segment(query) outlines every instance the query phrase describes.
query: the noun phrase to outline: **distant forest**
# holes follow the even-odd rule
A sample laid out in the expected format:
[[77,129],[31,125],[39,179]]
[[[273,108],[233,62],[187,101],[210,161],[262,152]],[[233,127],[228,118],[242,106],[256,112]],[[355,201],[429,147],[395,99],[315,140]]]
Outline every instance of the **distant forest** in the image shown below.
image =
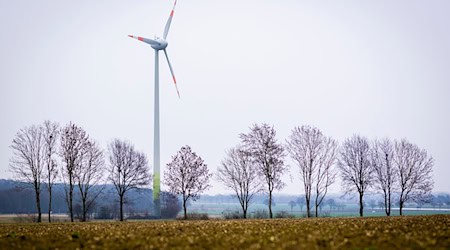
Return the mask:
[[[0,214],[27,214],[36,213],[36,207],[34,193],[33,189],[28,184],[10,180],[0,179]],[[91,217],[99,219],[113,219],[118,217],[118,198],[113,185],[107,184],[96,187],[104,189],[96,201],[90,212]],[[131,190],[125,202],[125,211],[129,218],[139,218],[147,215],[147,218],[151,218],[152,210],[152,189]],[[52,213],[57,214],[67,214],[67,206],[64,195],[64,184],[58,183],[54,185],[53,207]],[[238,204],[236,196],[228,194],[221,194],[217,195],[202,195],[200,200],[194,203],[231,204]],[[450,207],[450,195],[442,193],[433,195],[429,203],[420,205],[428,207],[439,208],[446,208]],[[301,195],[284,195],[280,194],[274,196],[274,200],[275,204],[286,204],[303,200]],[[178,198],[171,204],[163,204],[162,209],[169,212],[165,217],[175,217],[181,210],[181,204]],[[336,204],[355,204],[347,198],[344,198],[338,195],[330,195],[329,202],[324,202],[329,206],[332,200]],[[379,206],[380,198],[377,194],[372,194],[367,197],[367,208],[374,206]],[[253,204],[263,204],[267,203],[267,196],[263,194],[257,194],[252,201]],[[75,214],[81,215],[81,204],[78,191],[75,189]],[[41,201],[42,208],[44,212],[48,210],[48,193],[43,189]],[[167,193],[163,192],[162,198],[167,197]],[[409,204],[409,206],[417,206],[420,204]]]
[[[0,214],[17,214],[36,213],[36,204],[34,191],[29,184],[18,182],[11,180],[4,180],[0,179]],[[150,213],[152,206],[152,193],[150,189],[131,190],[126,202],[127,211],[139,213]],[[90,212],[98,212],[98,210],[107,208],[113,215],[116,207],[118,207],[118,203],[113,185],[103,185],[96,188],[102,188],[103,190],[99,197],[95,200],[95,204]],[[60,183],[56,183],[54,187],[52,202],[52,213],[67,213],[67,206],[64,194],[64,185]],[[44,212],[48,210],[48,192],[44,189],[41,194],[41,205]],[[75,211],[81,205],[79,191],[75,188]]]

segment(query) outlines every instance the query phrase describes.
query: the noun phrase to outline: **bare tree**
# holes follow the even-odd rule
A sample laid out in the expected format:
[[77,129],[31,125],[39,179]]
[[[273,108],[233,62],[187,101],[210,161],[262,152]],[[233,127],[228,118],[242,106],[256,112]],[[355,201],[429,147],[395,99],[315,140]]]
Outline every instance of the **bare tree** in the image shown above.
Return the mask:
[[408,201],[419,201],[426,198],[430,193],[433,187],[432,173],[432,169],[434,162],[433,158],[427,154],[426,150],[421,149],[416,145],[411,143],[404,139],[395,143],[395,162],[399,177],[399,183],[400,195],[399,199],[400,211],[400,215],[402,215],[404,203]]
[[255,124],[250,128],[250,132],[247,134],[240,134],[243,146],[244,149],[251,154],[253,162],[256,166],[260,175],[262,176],[266,185],[267,183],[266,190],[269,196],[268,200],[269,214],[270,218],[273,218],[272,205],[272,194],[275,189],[279,190],[284,187],[284,183],[281,178],[288,169],[283,161],[285,156],[283,146],[277,142],[275,129],[267,124],[264,123],[260,125]]
[[186,145],[181,148],[176,155],[172,156],[172,161],[167,164],[167,168],[164,173],[165,177],[165,183],[169,188],[170,192],[178,195],[182,195],[183,201],[184,219],[187,219],[187,203],[190,199],[194,201],[200,198],[201,193],[210,187],[209,180],[212,175],[201,157],[191,150],[190,146]]
[[71,221],[72,223],[74,221],[73,202],[73,191],[76,184],[76,180],[75,180],[77,168],[79,168],[82,163],[83,159],[83,155],[86,145],[88,141],[88,136],[86,132],[80,127],[72,123],[70,123],[64,127],[61,132],[60,149],[60,154],[63,160],[64,164],[61,170],[61,175],[63,179],[64,184],[65,196],[68,208]]
[[262,189],[257,174],[258,173],[256,168],[252,161],[250,153],[247,152],[238,147],[228,150],[226,158],[222,161],[221,165],[218,169],[217,178],[221,182],[227,187],[233,190],[241,206],[243,213],[243,218],[247,218],[247,213],[249,205],[255,193],[257,193]]
[[109,179],[113,184],[119,197],[120,215],[120,221],[123,221],[124,217],[123,207],[125,195],[129,190],[137,189],[150,183],[150,177],[148,163],[144,154],[135,150],[133,145],[128,142],[115,139],[109,145],[108,152],[109,150],[109,160],[110,164],[109,173]]
[[82,216],[81,220],[86,222],[87,218],[87,212],[88,212],[98,196],[100,195],[102,190],[99,185],[103,179],[105,169],[104,164],[104,159],[103,152],[95,142],[90,140],[86,144],[83,149],[82,154],[82,163],[76,167],[75,176],[75,180],[77,183],[80,193],[82,205]]
[[300,207],[301,213],[303,210],[303,206],[305,205],[306,201],[305,197],[303,196],[301,196],[297,198],[296,201],[297,205]]
[[48,222],[51,222],[52,202],[52,188],[58,175],[57,161],[55,158],[57,154],[57,143],[59,132],[59,126],[57,123],[53,123],[47,120],[48,121],[44,121],[43,128],[44,147],[45,153],[45,159],[46,169],[45,174],[46,184],[47,190],[49,194],[48,215]]
[[20,129],[13,140],[11,147],[13,151],[13,156],[10,161],[10,169],[14,174],[16,179],[29,184],[33,187],[36,200],[36,206],[38,214],[37,222],[41,222],[42,218],[40,202],[41,184],[42,181],[45,163],[44,139],[42,127],[33,125],[33,126]]
[[364,206],[363,199],[364,194],[373,183],[373,169],[370,163],[370,147],[367,138],[355,135],[353,137],[346,140],[343,145],[338,163],[340,171],[343,187],[347,190],[346,193],[353,191],[357,191],[359,195],[359,213],[362,218]]
[[293,209],[297,204],[295,201],[291,200],[292,201],[288,201],[290,202],[288,203],[291,209],[291,213],[293,210]]
[[374,170],[374,180],[377,189],[383,193],[384,201],[384,207],[386,215],[390,216],[391,212],[392,200],[392,196],[395,189],[396,182],[397,176],[397,171],[394,165],[394,147],[392,142],[387,138],[380,141],[375,141],[372,148],[371,159],[371,164]]
[[319,207],[323,201],[328,191],[329,186],[333,184],[335,180],[335,172],[334,167],[337,155],[337,142],[331,138],[324,136],[322,132],[317,128],[309,126],[295,127],[287,142],[287,148],[292,158],[296,163],[298,165],[300,174],[304,187],[307,212],[307,217],[311,217],[311,204],[312,192],[314,192],[315,198],[314,204],[315,206],[315,216],[318,217]]

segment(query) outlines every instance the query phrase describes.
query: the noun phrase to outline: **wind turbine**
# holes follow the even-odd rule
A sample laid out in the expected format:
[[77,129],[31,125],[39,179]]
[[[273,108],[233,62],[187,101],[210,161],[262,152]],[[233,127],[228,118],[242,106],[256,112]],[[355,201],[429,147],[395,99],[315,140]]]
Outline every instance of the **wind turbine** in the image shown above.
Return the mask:
[[156,217],[160,217],[160,148],[160,139],[159,106],[159,51],[163,50],[168,63],[169,67],[173,80],[177,93],[178,97],[180,97],[178,89],[176,84],[176,80],[175,75],[166,50],[168,43],[166,39],[170,28],[174,12],[176,6],[177,0],[175,0],[172,10],[165,26],[163,38],[155,37],[155,39],[150,39],[137,36],[129,35],[129,37],[133,38],[148,44],[154,49],[155,53],[155,77],[154,100],[154,152],[153,159],[154,157],[153,166],[154,170],[153,172],[154,176],[153,181],[153,200],[155,215]]

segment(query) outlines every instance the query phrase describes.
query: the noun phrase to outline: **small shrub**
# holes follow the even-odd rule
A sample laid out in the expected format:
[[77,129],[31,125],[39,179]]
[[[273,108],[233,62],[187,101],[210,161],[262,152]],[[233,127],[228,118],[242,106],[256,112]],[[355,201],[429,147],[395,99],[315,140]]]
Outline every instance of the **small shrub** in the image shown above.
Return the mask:
[[284,211],[280,211],[275,214],[275,218],[294,218],[296,217],[292,214],[288,213],[289,212],[282,210]]
[[113,213],[111,207],[107,206],[101,206],[99,209],[98,213],[96,214],[95,219],[113,219]]
[[320,217],[328,218],[332,216],[331,215],[330,212],[323,212],[319,214],[319,218]]
[[35,214],[16,214],[16,217],[13,218],[13,221],[21,223],[26,223],[37,222],[37,215]]
[[258,219],[265,219],[269,218],[269,214],[267,210],[265,209],[259,209],[255,211],[254,210],[253,218]]
[[222,214],[224,219],[242,219],[243,217],[243,215],[237,210],[233,210],[233,211],[228,209],[222,212]]
[[151,220],[158,219],[158,218],[154,216],[147,213],[143,214],[133,214],[127,217],[126,219],[129,220]]
[[[187,220],[209,220],[209,217],[207,213],[202,213],[190,212],[192,213],[187,213]],[[184,217],[179,217],[176,219],[180,220],[184,220]]]
[[176,195],[166,192],[162,192],[161,199],[162,202],[161,207],[161,218],[168,219],[172,219],[176,218],[178,214],[181,210],[182,208],[181,203]]

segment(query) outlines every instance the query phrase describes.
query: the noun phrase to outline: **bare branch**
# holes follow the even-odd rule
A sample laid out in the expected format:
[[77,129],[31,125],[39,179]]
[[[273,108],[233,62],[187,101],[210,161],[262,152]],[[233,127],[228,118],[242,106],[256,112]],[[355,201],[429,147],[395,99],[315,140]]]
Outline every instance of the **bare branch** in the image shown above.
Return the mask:
[[222,161],[221,165],[218,169],[217,175],[217,179],[234,192],[243,210],[243,218],[246,218],[249,205],[253,196],[262,190],[260,181],[257,174],[257,168],[252,161],[251,154],[242,149],[239,146],[228,150],[226,158]]
[[272,207],[272,193],[275,189],[279,190],[283,188],[285,184],[282,180],[282,176],[288,171],[288,167],[283,162],[285,155],[283,146],[277,142],[275,129],[267,124],[254,124],[250,129],[249,134],[240,134],[240,136],[244,150],[250,153],[253,162],[257,168],[259,173],[263,177],[266,184],[266,190],[269,195],[269,214],[270,218],[273,218]]
[[373,183],[373,169],[370,162],[370,147],[367,138],[355,135],[353,137],[346,140],[343,145],[338,163],[338,168],[339,166],[343,186],[346,191],[346,193],[354,191],[359,193],[360,216],[363,216],[363,210],[364,206],[363,199],[364,194]]
[[62,129],[60,137],[61,137],[60,144],[60,154],[63,160],[63,165],[61,168],[61,175],[63,179],[64,183],[65,195],[71,220],[72,223],[74,219],[73,206],[73,191],[76,184],[76,179],[77,170],[82,167],[83,163],[83,156],[85,152],[86,145],[88,144],[89,138],[86,132],[80,127],[72,123],[70,123]]
[[316,128],[308,126],[303,126],[294,128],[287,142],[287,149],[291,157],[295,162],[299,168],[299,173],[304,186],[306,204],[307,206],[307,217],[311,216],[310,202],[312,197],[312,191],[314,191],[315,197],[316,218],[318,215],[318,209],[328,191],[328,187],[334,183],[335,179],[335,172],[334,167],[337,155],[337,142],[331,138],[324,136],[320,130]]
[[136,151],[131,143],[117,139],[114,139],[109,145],[108,152],[109,150],[109,161],[110,165],[109,172],[109,179],[113,184],[119,196],[120,210],[120,220],[123,221],[123,206],[125,193],[132,189],[137,189],[150,183],[150,175],[147,158],[143,153]]
[[94,188],[97,186],[105,179],[103,178],[104,174],[105,167],[104,160],[104,156],[102,151],[99,147],[96,142],[89,140],[84,146],[82,152],[82,159],[81,164],[76,167],[75,176],[75,180],[77,183],[80,193],[82,204],[82,221],[87,221],[87,212],[91,204],[92,204],[102,191],[102,189]]
[[44,149],[45,153],[44,155],[45,159],[46,169],[44,176],[47,182],[46,186],[49,193],[48,219],[49,222],[51,222],[52,202],[52,188],[56,179],[58,175],[58,168],[56,156],[57,156],[57,144],[59,133],[59,124],[48,121],[44,121],[43,127]]
[[387,216],[390,216],[392,203],[392,195],[396,188],[398,172],[394,165],[394,149],[393,144],[388,138],[382,139],[384,140],[374,142],[371,153],[371,164],[374,170],[374,179],[375,187],[382,192],[384,199],[385,212]]
[[13,156],[10,160],[10,171],[13,173],[16,180],[30,184],[34,189],[36,200],[36,205],[38,213],[38,222],[41,222],[41,217],[40,196],[42,179],[44,176],[45,156],[44,139],[42,126],[33,126],[20,129],[13,140],[11,146],[10,146],[13,151]]
[[416,145],[409,142],[405,139],[395,143],[395,162],[399,177],[399,183],[400,195],[399,199],[400,207],[400,215],[402,215],[402,210],[405,202],[410,201],[420,201],[429,195],[433,187],[432,172],[432,168],[434,164],[433,158],[427,154],[426,150],[421,149]]

